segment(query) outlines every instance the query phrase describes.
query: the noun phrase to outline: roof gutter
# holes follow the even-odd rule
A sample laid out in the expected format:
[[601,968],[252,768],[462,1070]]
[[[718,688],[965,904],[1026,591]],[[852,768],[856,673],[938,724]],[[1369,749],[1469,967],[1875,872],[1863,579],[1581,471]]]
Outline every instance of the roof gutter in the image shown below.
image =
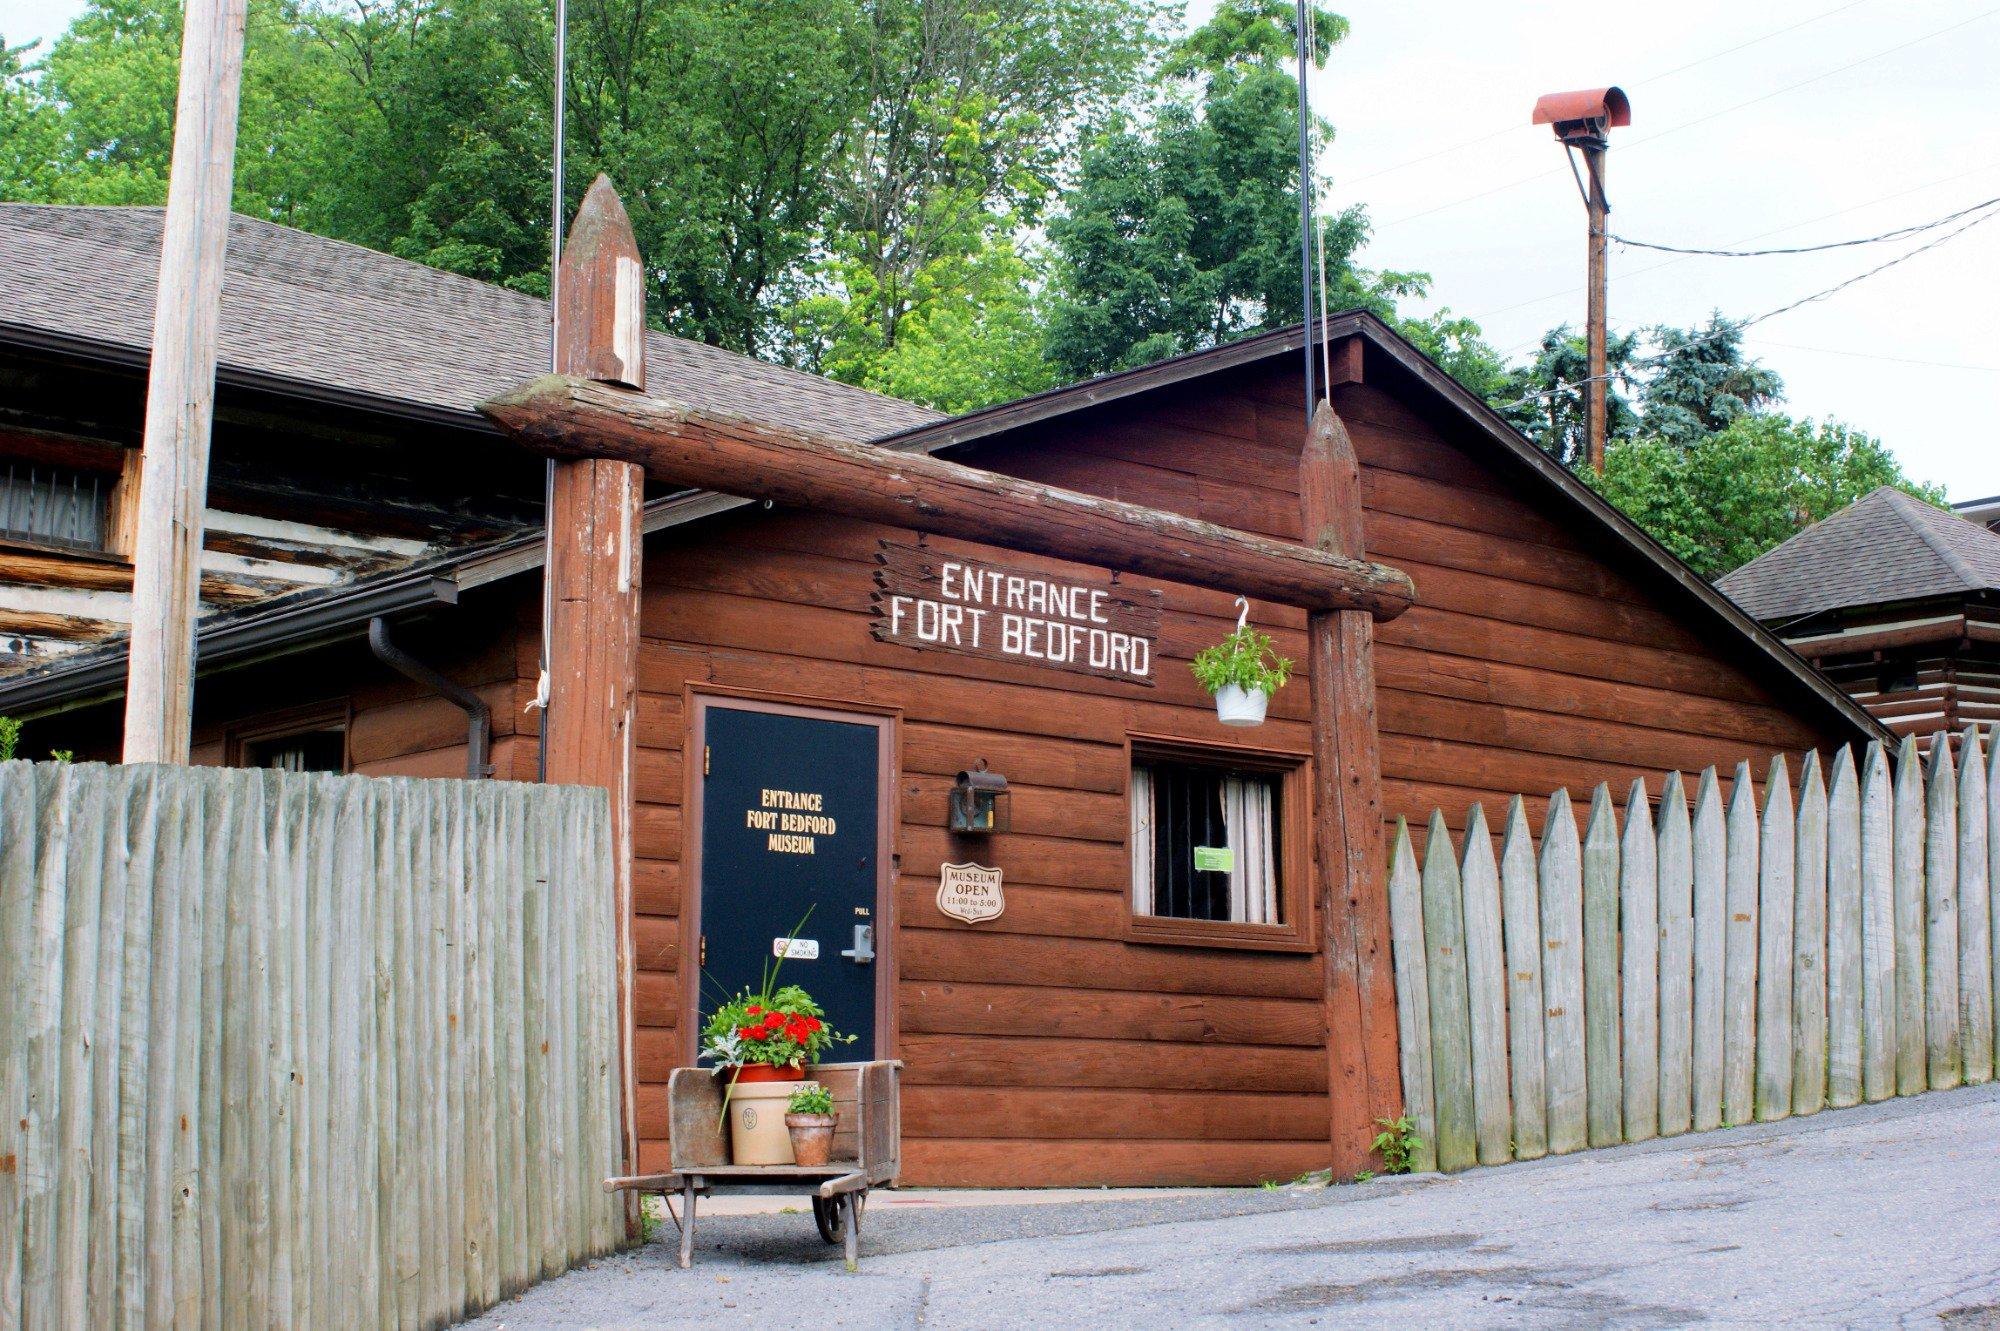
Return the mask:
[[[422,404],[403,399],[218,363],[216,375],[217,385],[359,411],[412,423],[440,426],[496,438],[505,437],[498,427],[474,410]],[[69,358],[122,368],[145,368],[151,359],[148,347],[60,333],[45,329],[0,321],[0,346],[59,354]]]

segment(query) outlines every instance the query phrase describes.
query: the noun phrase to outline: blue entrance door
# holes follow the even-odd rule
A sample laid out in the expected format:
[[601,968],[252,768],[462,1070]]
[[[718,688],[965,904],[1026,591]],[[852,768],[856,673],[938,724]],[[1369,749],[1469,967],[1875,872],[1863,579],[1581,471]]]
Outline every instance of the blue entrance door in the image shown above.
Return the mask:
[[[833,1027],[859,1038],[829,1055],[839,1061],[875,1058],[877,886],[882,728],[875,725],[712,704],[705,705],[700,870],[701,1008],[704,1021],[721,997],[756,987],[768,966],[779,965],[779,984],[800,984],[823,1006]],[[787,959],[773,955],[795,933]]]

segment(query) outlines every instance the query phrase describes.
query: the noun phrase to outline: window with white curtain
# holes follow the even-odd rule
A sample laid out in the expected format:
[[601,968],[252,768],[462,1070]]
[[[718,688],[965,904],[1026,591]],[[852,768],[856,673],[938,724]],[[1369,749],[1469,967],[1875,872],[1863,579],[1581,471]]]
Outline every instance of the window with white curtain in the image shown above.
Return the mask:
[[1280,888],[1282,775],[1267,771],[1237,771],[1225,765],[1148,759],[1134,762],[1130,783],[1133,910],[1139,916],[1262,925],[1285,924]]

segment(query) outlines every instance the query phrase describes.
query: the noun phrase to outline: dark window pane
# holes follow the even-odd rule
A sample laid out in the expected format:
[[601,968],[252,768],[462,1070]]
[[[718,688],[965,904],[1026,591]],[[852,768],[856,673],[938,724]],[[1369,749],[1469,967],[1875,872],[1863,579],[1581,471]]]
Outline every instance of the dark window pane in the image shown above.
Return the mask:
[[1223,782],[1236,775],[1269,784],[1273,790],[1272,842],[1278,825],[1275,793],[1279,782],[1267,773],[1237,774],[1221,766],[1162,762],[1147,764],[1153,781],[1153,914],[1176,918],[1225,921],[1231,919],[1231,872],[1195,868],[1196,847],[1232,848],[1223,807]]
[[293,771],[342,773],[345,769],[345,736],[342,730],[319,730],[246,742],[243,746],[243,763],[245,767],[274,768]]
[[0,537],[43,544],[96,550],[104,548],[105,505],[100,477],[64,468],[8,463],[0,467]]

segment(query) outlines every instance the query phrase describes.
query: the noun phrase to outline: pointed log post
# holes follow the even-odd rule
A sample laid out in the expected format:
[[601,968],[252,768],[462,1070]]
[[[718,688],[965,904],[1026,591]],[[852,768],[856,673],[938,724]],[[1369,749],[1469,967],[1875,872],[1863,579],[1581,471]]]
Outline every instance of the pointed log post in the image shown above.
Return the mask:
[[[1364,609],[1310,611],[1308,629],[1313,768],[1314,856],[1325,950],[1332,1168],[1336,1180],[1370,1168],[1376,1120],[1401,1115],[1394,977],[1390,959],[1373,652],[1373,619]],[[1349,434],[1328,400],[1315,410],[1299,465],[1304,544],[1352,560],[1364,559],[1359,468]],[[1335,381],[1360,378],[1345,354]]]
[[[616,891],[621,1121],[626,1171],[637,1169],[633,1035],[632,816],[639,625],[643,469],[631,463],[598,458],[558,461],[551,496],[550,618],[547,780],[553,783],[599,786],[609,792]],[[628,217],[610,181],[601,174],[586,193],[562,253],[556,326],[557,365],[561,373],[644,391],[644,272]],[[637,1210],[628,1207],[628,1237],[636,1236]]]

